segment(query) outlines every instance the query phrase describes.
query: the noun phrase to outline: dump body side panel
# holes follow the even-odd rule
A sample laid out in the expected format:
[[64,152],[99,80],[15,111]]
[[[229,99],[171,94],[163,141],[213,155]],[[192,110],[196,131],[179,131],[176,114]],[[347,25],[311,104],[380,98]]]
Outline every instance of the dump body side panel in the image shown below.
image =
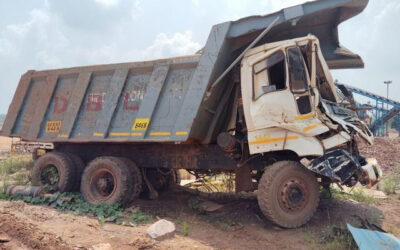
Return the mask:
[[[74,142],[103,141],[119,142],[126,141],[170,141],[174,136],[172,132],[186,96],[189,85],[199,61],[199,56],[193,56],[148,62],[93,66],[87,67],[36,72],[31,70],[22,77],[16,94],[9,110],[6,123],[2,133],[11,136],[17,136],[27,140],[54,142],[70,141]],[[184,135],[181,140],[185,140],[191,130],[185,130],[177,134],[174,140],[179,141],[179,135]]]

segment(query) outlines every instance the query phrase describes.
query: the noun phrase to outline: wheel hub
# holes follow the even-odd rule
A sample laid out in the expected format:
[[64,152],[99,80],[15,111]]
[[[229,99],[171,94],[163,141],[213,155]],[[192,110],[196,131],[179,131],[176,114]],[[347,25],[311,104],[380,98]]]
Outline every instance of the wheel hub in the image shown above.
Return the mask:
[[100,171],[96,174],[94,176],[91,182],[92,190],[95,192],[93,192],[98,199],[106,199],[111,196],[115,189],[115,186],[114,177],[110,172],[103,170],[104,171]]
[[306,198],[307,194],[306,189],[302,182],[296,179],[292,179],[284,183],[284,184],[281,190],[281,203],[284,207],[287,210],[292,211],[296,211],[302,209],[306,203]]

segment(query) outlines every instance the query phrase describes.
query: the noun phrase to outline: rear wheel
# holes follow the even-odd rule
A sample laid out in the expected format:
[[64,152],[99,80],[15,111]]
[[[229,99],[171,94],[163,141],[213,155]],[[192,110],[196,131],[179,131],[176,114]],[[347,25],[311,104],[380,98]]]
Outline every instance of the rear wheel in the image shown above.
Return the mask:
[[83,173],[81,183],[81,193],[87,202],[93,204],[107,203],[109,204],[118,203],[124,206],[130,202],[131,192],[132,191],[131,172],[126,162],[119,158],[115,157],[99,157],[90,162]]
[[135,199],[139,197],[140,193],[142,192],[143,186],[142,174],[140,170],[136,164],[131,160],[127,158],[119,158],[125,162],[125,163],[129,168],[130,172],[130,176],[131,180],[132,188],[130,196],[130,202],[134,201]]
[[277,162],[266,168],[262,177],[259,183],[257,196],[260,208],[265,216],[274,223],[285,228],[297,228],[307,223],[316,211],[319,201],[319,185],[315,175],[311,172],[303,167],[300,163],[291,161]]
[[75,178],[74,191],[79,191],[80,189],[82,173],[83,173],[85,166],[84,162],[83,161],[78,155],[71,153],[67,153],[68,156],[72,161],[74,165],[76,172]]
[[51,152],[44,155],[37,159],[32,170],[31,174],[32,180],[32,184],[38,186],[56,186],[60,192],[66,192],[73,191],[75,185],[76,171],[75,167],[72,160],[67,154],[58,152]]

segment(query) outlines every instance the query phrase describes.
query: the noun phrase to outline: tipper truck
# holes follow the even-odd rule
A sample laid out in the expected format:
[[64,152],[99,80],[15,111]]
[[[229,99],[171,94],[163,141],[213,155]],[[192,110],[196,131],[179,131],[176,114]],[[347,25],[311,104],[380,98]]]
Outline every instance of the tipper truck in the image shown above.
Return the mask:
[[372,134],[351,106],[352,102],[336,88],[329,69],[363,68],[363,59],[339,44],[338,24],[363,11],[369,0],[321,0],[306,3],[263,16],[253,16],[213,26],[206,45],[194,55],[150,61],[79,67],[40,71],[29,71],[22,76],[7,114],[1,135],[20,138],[27,142],[37,142],[43,146],[35,151],[35,161],[31,176],[33,185],[54,185],[62,192],[80,190],[86,201],[93,204],[108,203],[131,204],[144,190],[153,194],[179,179],[178,168],[204,175],[225,172],[235,173],[235,192],[256,192],[260,209],[267,219],[284,228],[296,228],[308,222],[318,206],[320,187],[328,188],[333,183],[352,187],[358,183],[372,187],[381,178],[382,172],[376,160],[362,158],[357,148],[357,137],[372,144]]

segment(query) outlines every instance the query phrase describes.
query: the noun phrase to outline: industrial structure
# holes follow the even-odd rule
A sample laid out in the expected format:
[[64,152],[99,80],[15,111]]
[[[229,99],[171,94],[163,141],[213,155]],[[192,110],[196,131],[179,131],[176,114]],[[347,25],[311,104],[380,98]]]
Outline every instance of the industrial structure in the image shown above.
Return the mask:
[[[388,136],[388,124],[392,118],[394,120],[396,125],[396,129],[400,135],[400,102],[392,100],[382,96],[373,93],[363,89],[358,88],[344,84],[343,84],[351,93],[360,95],[367,98],[371,99],[371,104],[363,104],[359,105],[359,113],[360,117],[366,117],[366,111],[371,110],[373,115],[373,119],[369,125],[371,130],[375,136]],[[390,104],[391,108],[388,108]],[[372,104],[375,103],[375,105]]]

